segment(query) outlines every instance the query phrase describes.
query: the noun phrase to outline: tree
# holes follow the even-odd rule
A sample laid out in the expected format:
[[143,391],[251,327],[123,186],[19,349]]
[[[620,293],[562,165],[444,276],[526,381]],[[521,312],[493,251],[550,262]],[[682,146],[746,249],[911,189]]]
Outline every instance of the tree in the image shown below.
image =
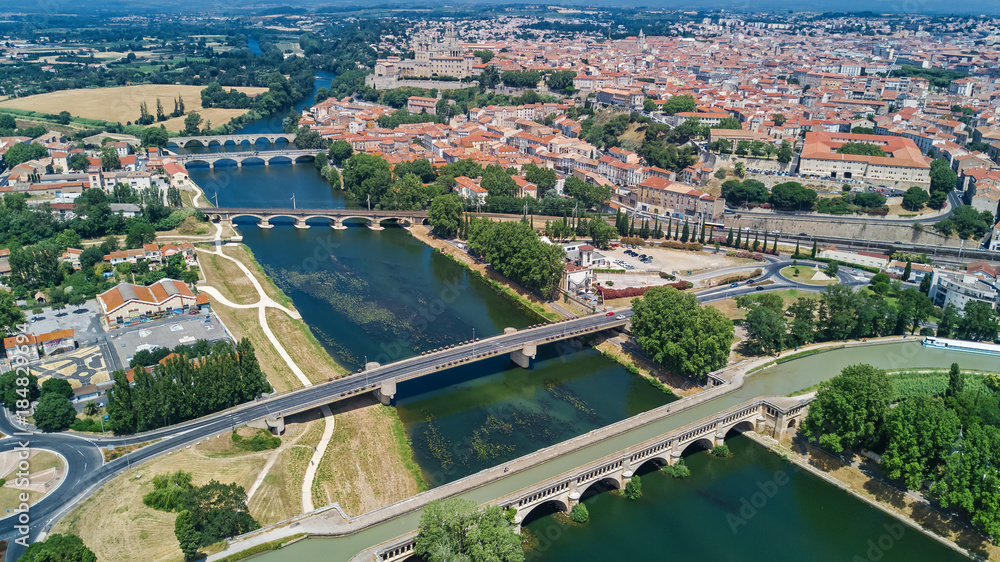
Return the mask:
[[156,239],[155,229],[149,222],[144,220],[134,220],[131,224],[125,239],[125,243],[128,248],[141,248],[143,245],[154,242]]
[[789,305],[788,312],[792,315],[792,319],[789,329],[789,336],[796,345],[805,345],[814,341],[816,333],[816,311],[818,307],[818,303],[812,299],[801,297],[796,302]]
[[22,562],[96,562],[97,557],[83,542],[77,535],[69,534],[53,534],[48,536],[44,542],[32,542],[18,560]]
[[765,354],[770,355],[784,349],[787,336],[787,328],[783,312],[780,310],[776,311],[771,308],[763,306],[754,306],[746,316],[747,336],[748,334],[747,349],[753,354]]
[[589,511],[585,504],[581,502],[576,505],[571,509],[570,516],[571,520],[577,523],[585,523],[589,521]]
[[692,96],[688,95],[674,95],[664,103],[661,110],[669,115],[684,112],[692,112],[696,110],[696,102]]
[[191,512],[187,510],[183,510],[178,515],[175,521],[175,536],[179,543],[180,548],[184,556],[185,562],[194,561],[197,557],[200,539],[200,535],[197,530]]
[[792,159],[794,155],[791,145],[788,141],[783,141],[777,153],[777,161],[781,163],[789,163]]
[[810,405],[808,416],[802,425],[803,433],[823,446],[836,452],[855,447],[874,448],[881,439],[892,393],[892,385],[884,371],[867,364],[859,364],[846,367],[837,376],[821,383],[815,399]]
[[416,210],[423,207],[422,195],[423,185],[419,178],[413,174],[408,174],[395,182],[385,193],[379,203],[381,208],[389,210]]
[[922,208],[928,201],[930,197],[928,193],[923,189],[917,186],[913,186],[904,193],[902,204],[903,207],[911,211],[916,211]]
[[15,116],[8,114],[0,114],[0,130],[8,130],[12,131],[17,128]]
[[9,291],[0,291],[0,332],[5,334],[10,333],[15,333],[18,331],[16,327],[24,321],[25,315],[16,304],[16,300],[13,294]]
[[603,249],[607,248],[611,240],[615,237],[617,233],[616,229],[605,220],[601,218],[597,218],[589,222],[589,232],[594,246]]
[[46,157],[49,151],[42,145],[36,142],[31,143],[16,143],[10,146],[3,155],[3,163],[8,168],[12,168],[24,162]]
[[1000,486],[1000,475],[997,470],[996,459],[1000,457],[1000,430],[993,426],[973,424],[963,430],[964,435],[954,443],[952,452],[948,456],[945,462],[943,471],[938,481],[931,486],[931,492],[937,496],[943,507],[958,506],[970,513],[973,525],[985,534],[995,537],[1000,535],[1000,513],[997,502],[997,490]]
[[786,116],[781,113],[777,113],[772,115],[772,120],[776,126],[780,126],[784,124],[787,120]]
[[353,148],[351,144],[344,140],[336,140],[331,146],[329,153],[330,159],[338,166],[342,166],[345,161],[353,155]]
[[344,187],[356,201],[364,205],[370,196],[373,205],[378,203],[391,185],[391,172],[388,162],[377,156],[362,153],[358,153],[351,156],[346,162],[343,175]]
[[588,208],[600,209],[610,198],[611,194],[610,188],[603,186],[598,186],[589,184],[575,177],[571,176],[565,180],[563,192],[567,195],[582,202]]
[[[37,377],[30,373],[24,376],[27,380],[17,380],[23,377],[15,370],[0,375],[0,398],[8,409],[12,411],[29,410],[31,402],[39,398],[40,392],[37,382]],[[18,384],[18,382],[26,383],[28,384]]]
[[520,537],[514,531],[513,526],[499,506],[488,506],[481,509],[472,501],[454,498],[429,502],[422,510],[414,552],[429,562],[445,562],[465,560],[472,562],[522,562],[524,558]]
[[197,136],[200,132],[200,126],[202,122],[201,116],[196,112],[192,112],[185,117],[184,124],[184,129],[180,132],[190,136]]
[[997,337],[998,329],[996,312],[990,304],[982,301],[969,300],[965,305],[963,311],[963,316],[959,322],[957,332],[962,339],[981,341],[994,341]]
[[148,127],[142,130],[140,137],[142,146],[147,147],[165,147],[169,141],[169,132],[165,129],[161,127]]
[[84,171],[88,169],[90,165],[90,160],[84,153],[75,153],[68,160],[68,167],[74,171]]
[[734,164],[734,174],[738,177],[743,178],[745,175],[745,163],[741,161]]
[[34,412],[34,420],[36,427],[45,432],[60,431],[68,428],[76,418],[76,412],[69,400],[58,392],[42,393]]
[[495,55],[493,51],[486,49],[481,50],[477,50],[473,51],[473,55],[480,58],[483,64],[489,63]]
[[911,260],[907,260],[906,263],[903,274],[902,273],[901,280],[904,281],[908,281],[911,275],[912,271],[912,264]]
[[728,231],[727,237],[726,244],[728,247],[732,247],[734,242],[733,235],[733,231],[731,226]]
[[699,377],[722,367],[727,363],[734,334],[733,324],[714,307],[701,307],[694,295],[681,292],[672,287],[653,287],[640,298],[633,300],[634,315],[632,319],[633,333],[643,350],[655,361],[679,374],[692,377]]
[[[943,337],[947,338],[952,336],[960,320],[956,307],[949,302],[944,308],[941,316],[938,321],[936,335],[939,337]],[[930,279],[930,275],[925,275],[924,280]]]
[[641,479],[638,475],[634,475],[626,484],[623,490],[622,495],[628,499],[633,500],[639,500],[642,496]]
[[101,147],[100,152],[101,162],[103,170],[108,171],[121,168],[121,162],[119,156],[115,147],[108,145]]
[[457,194],[452,193],[441,195],[437,195],[433,200],[428,213],[428,219],[431,226],[436,234],[444,238],[451,238],[456,235],[461,224],[463,213],[463,205]]
[[779,210],[790,211],[812,211],[817,200],[817,196],[816,192],[793,181],[789,181],[773,186],[769,200],[772,206]]
[[826,268],[825,274],[830,277],[836,278],[839,272],[839,263],[835,261],[831,261]]
[[686,218],[685,220],[680,240],[684,243],[688,242],[690,233],[688,221]]
[[298,128],[294,142],[295,146],[300,149],[325,149],[329,146],[329,141],[321,136],[319,132],[304,126]]
[[484,169],[481,183],[481,187],[486,190],[490,196],[497,197],[516,197],[518,193],[518,188],[516,183],[508,172],[498,165],[491,164]]
[[72,398],[73,394],[73,389],[68,380],[49,377],[41,386],[41,391],[42,395],[53,393],[59,395],[68,400]]
[[881,467],[884,473],[891,478],[903,480],[909,489],[919,490],[925,480],[937,479],[937,467],[942,465],[958,435],[960,421],[954,410],[947,407],[942,399],[926,395],[919,395],[907,399],[890,410],[886,418],[886,433],[888,442],[881,460]]
[[958,363],[952,363],[950,367],[947,395],[952,397],[957,396],[964,391],[965,385],[965,380],[964,375],[961,371]]
[[942,192],[946,194],[956,188],[958,177],[946,160],[936,159],[931,164],[930,175],[930,186],[931,192]]
[[244,487],[233,484],[224,484],[212,479],[207,485],[193,488],[181,497],[179,509],[189,511],[200,537],[199,546],[205,546],[219,541],[225,538],[240,535],[257,529],[261,526],[250,514],[246,505],[247,497]]

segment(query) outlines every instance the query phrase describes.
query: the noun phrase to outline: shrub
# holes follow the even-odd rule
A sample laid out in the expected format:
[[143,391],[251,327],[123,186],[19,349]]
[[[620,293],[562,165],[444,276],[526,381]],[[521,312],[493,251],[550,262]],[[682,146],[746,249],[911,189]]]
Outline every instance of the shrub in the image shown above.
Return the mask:
[[728,285],[734,282],[738,282],[750,279],[758,276],[762,274],[762,269],[758,268],[752,272],[747,274],[740,274],[729,276],[719,280],[717,283],[718,286]]
[[[597,285],[594,289],[602,294],[605,300],[621,298],[630,298],[642,296],[648,290],[653,286],[639,287],[631,287],[619,289],[614,289]],[[673,287],[679,290],[684,290],[693,287],[693,283],[686,281],[679,281],[672,283],[665,284],[668,286]]]
[[661,271],[659,273],[660,278],[665,279],[672,280],[676,280],[676,278],[674,275]]
[[716,445],[711,451],[711,454],[718,457],[723,458],[730,456],[730,450],[726,444]]
[[609,281],[606,282],[607,286],[612,287],[614,284],[614,282],[609,280]]
[[234,431],[232,435],[232,441],[239,449],[256,452],[278,448],[281,443],[280,437],[274,436],[268,431],[264,429],[259,429],[257,433],[250,439],[245,439],[238,433]]
[[585,504],[579,503],[572,508],[569,516],[571,520],[577,523],[585,523],[589,521],[589,512]]
[[643,246],[647,243],[643,238],[637,237],[622,237],[619,242],[623,245],[630,245]]
[[637,500],[642,497],[641,484],[641,480],[639,476],[633,476],[626,485],[623,491],[624,497],[631,500]]
[[81,432],[91,432],[95,433],[103,431],[100,421],[92,418],[75,419],[70,425],[70,429]]
[[684,242],[669,240],[667,240],[660,243],[660,247],[671,249],[675,249],[691,251],[699,251],[703,249],[703,245],[696,242]]
[[682,479],[691,475],[691,471],[682,461],[677,464],[672,466],[665,466],[661,468],[664,473],[676,479]]

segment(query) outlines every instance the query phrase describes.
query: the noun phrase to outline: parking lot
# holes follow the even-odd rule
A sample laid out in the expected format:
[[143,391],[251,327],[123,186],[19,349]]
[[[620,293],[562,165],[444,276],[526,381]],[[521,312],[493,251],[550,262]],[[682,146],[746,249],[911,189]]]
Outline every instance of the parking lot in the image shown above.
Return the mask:
[[195,315],[185,315],[115,330],[108,333],[107,338],[108,344],[117,358],[120,365],[127,367],[132,356],[140,349],[173,348],[180,344],[189,345],[200,339],[211,341],[228,339],[229,335],[214,314],[208,314],[209,319],[206,323],[206,313]]
[[70,306],[58,311],[45,307],[40,314],[25,313],[29,332],[36,335],[67,329],[73,329],[75,333],[75,338],[81,345],[87,343],[94,343],[105,333],[100,323],[100,311],[96,300],[90,300],[78,307]]

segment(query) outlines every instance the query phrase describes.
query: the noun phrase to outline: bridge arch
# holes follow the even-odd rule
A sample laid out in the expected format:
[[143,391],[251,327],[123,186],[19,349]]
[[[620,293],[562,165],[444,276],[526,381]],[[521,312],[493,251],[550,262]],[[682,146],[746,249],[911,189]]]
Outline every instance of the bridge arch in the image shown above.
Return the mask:
[[703,437],[693,441],[684,446],[681,454],[684,456],[690,453],[695,453],[702,449],[710,451],[714,448],[715,444],[713,440],[708,438]]
[[670,466],[670,459],[665,456],[655,456],[644,460],[634,471],[635,474],[644,473],[649,469],[656,470],[665,466]]
[[622,488],[622,483],[617,477],[608,476],[594,481],[586,485],[581,492],[581,501],[585,498],[605,492],[613,490],[618,490]]
[[205,147],[209,146],[201,139],[197,139],[193,138],[194,139],[188,139],[184,141],[181,147],[185,148],[194,145]]
[[521,519],[521,525],[525,524],[533,520],[550,514],[559,512],[568,513],[571,509],[567,501],[562,496],[548,499],[533,506],[524,513]]
[[751,432],[755,430],[754,423],[750,420],[744,420],[734,424],[727,430],[726,434],[727,436],[732,433],[738,433]]

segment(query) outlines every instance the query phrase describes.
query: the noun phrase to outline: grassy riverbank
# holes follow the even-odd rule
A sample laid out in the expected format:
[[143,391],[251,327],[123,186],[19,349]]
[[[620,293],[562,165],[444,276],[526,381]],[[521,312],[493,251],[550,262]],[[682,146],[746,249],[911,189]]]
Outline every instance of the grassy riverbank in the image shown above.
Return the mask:
[[669,395],[677,397],[685,397],[701,392],[701,388],[690,384],[686,379],[665,371],[644,357],[639,356],[624,349],[610,340],[605,340],[594,347],[605,356],[623,366],[631,373],[642,377],[653,386]]
[[[268,308],[265,314],[268,325],[288,353],[311,382],[316,383],[347,374],[347,370],[338,364],[322,346],[303,320],[290,317],[280,309]],[[251,308],[231,308],[215,302],[212,308],[237,339],[247,337],[253,344],[262,367],[277,392],[281,392],[300,387],[301,383],[266,336],[261,326],[258,310]],[[199,251],[199,258],[207,284],[219,290],[223,297],[236,304],[249,305],[257,303],[260,297],[251,281],[234,262],[207,251]],[[224,247],[224,253],[242,262],[262,287],[266,295],[276,302],[290,308],[295,305],[264,273],[248,247],[240,245]]]
[[561,319],[561,315],[540,299],[486,266],[475,262],[446,241],[434,236],[426,226],[414,225],[409,230],[414,237],[440,252],[465,268],[473,275],[480,279],[521,309],[532,314],[541,320],[551,322]]
[[318,468],[312,491],[314,506],[320,507],[337,501],[349,515],[359,515],[412,496],[426,488],[396,409],[379,403],[370,395],[363,395],[331,405],[335,421],[334,433]]

